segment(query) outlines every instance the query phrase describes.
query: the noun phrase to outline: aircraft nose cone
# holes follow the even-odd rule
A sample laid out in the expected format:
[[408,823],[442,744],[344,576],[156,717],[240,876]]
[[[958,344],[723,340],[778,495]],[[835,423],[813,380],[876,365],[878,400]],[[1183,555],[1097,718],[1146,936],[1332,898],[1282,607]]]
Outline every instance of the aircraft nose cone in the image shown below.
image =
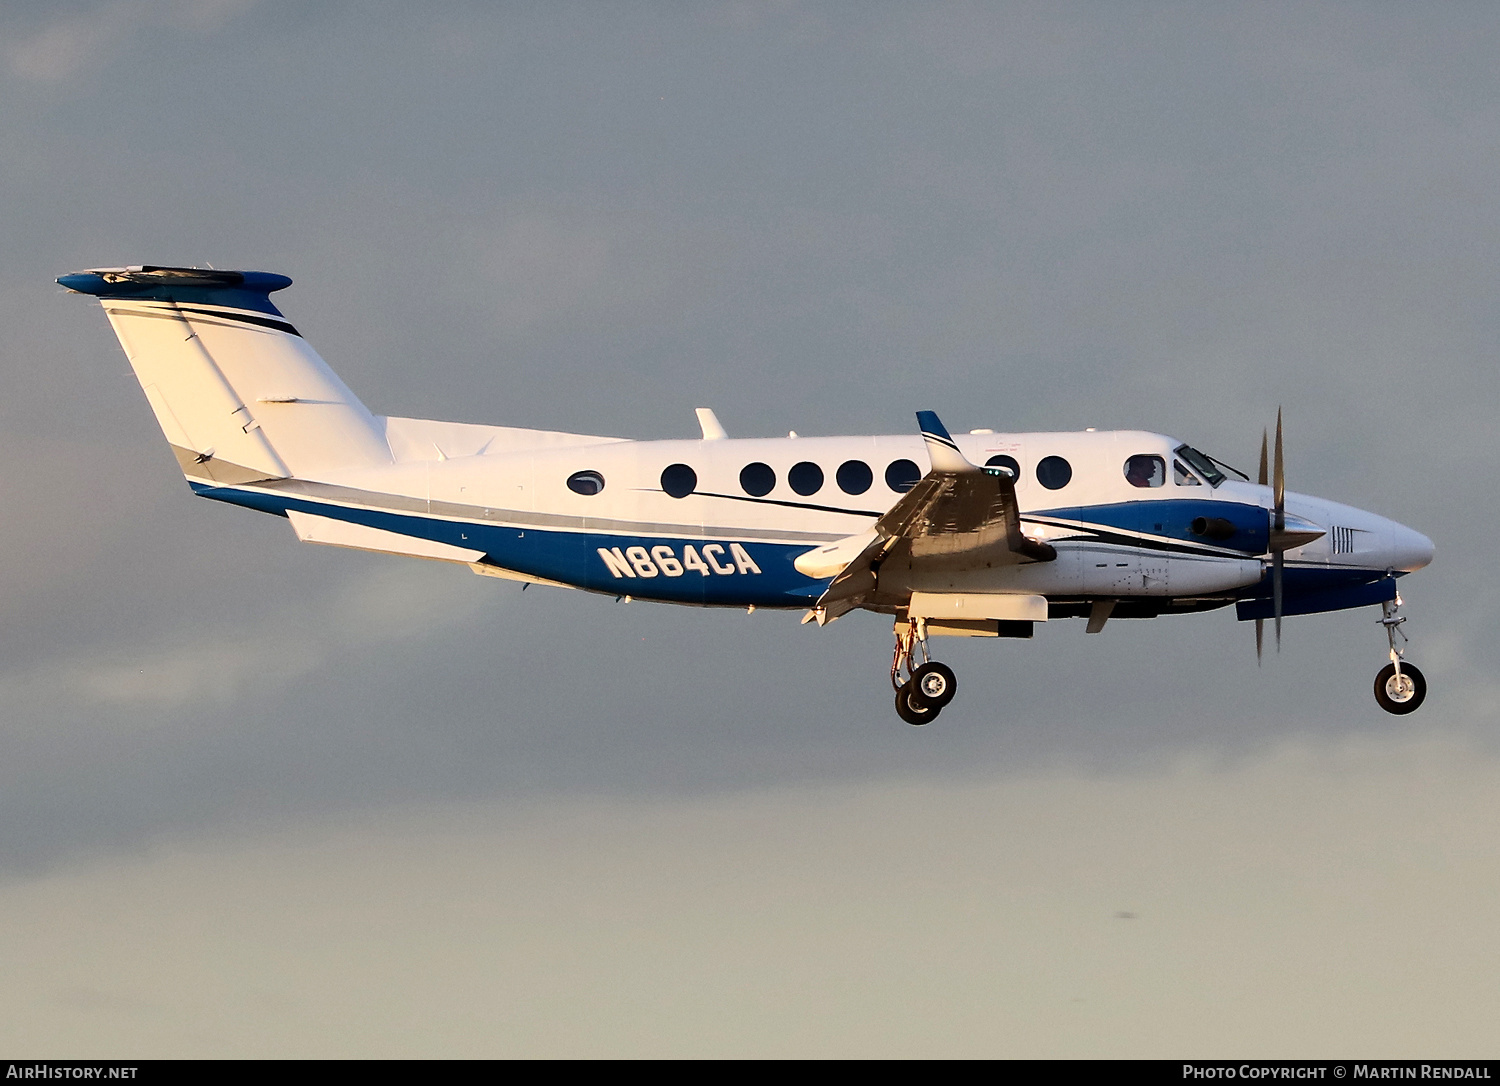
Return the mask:
[[1428,537],[1404,525],[1392,523],[1390,534],[1390,550],[1388,562],[1390,568],[1409,572],[1421,569],[1430,563],[1434,554],[1434,544]]

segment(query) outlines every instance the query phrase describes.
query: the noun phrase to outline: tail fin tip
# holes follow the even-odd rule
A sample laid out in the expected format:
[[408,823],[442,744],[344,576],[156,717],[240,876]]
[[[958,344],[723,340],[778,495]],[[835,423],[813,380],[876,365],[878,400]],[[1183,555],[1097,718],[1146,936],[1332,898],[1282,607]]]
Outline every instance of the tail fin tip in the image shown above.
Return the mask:
[[270,301],[269,294],[292,285],[292,278],[275,273],[142,265],[127,267],[90,269],[61,276],[55,281],[69,291],[96,297],[102,300],[113,298],[209,304],[262,312],[277,316],[281,313]]

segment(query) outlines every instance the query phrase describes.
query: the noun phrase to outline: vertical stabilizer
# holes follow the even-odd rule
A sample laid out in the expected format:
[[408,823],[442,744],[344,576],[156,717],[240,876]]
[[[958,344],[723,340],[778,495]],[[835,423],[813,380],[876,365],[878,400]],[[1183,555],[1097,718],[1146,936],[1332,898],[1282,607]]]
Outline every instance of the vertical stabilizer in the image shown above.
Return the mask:
[[168,441],[189,478],[225,484],[280,477],[320,478],[341,468],[387,463],[392,459],[381,425],[270,301],[269,294],[292,283],[285,275],[144,266],[87,271],[61,277],[58,282],[70,290],[99,297]]

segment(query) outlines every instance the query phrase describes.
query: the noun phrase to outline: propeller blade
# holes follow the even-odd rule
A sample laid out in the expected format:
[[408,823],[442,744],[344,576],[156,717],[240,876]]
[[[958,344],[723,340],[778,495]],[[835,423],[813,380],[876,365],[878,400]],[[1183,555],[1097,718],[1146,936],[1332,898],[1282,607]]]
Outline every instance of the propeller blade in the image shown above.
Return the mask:
[[1274,456],[1274,482],[1275,530],[1282,531],[1285,527],[1285,492],[1282,411],[1278,407],[1277,432]]
[[[1282,408],[1278,407],[1277,423],[1273,465],[1268,465],[1268,433],[1263,429],[1258,478],[1261,485],[1267,485],[1268,474],[1272,475],[1274,504],[1270,545],[1272,560],[1273,611],[1276,646],[1280,652],[1283,611],[1284,561],[1286,530],[1283,428]],[[1257,660],[1259,665],[1263,655],[1264,625],[1263,619],[1256,619]],[[1268,473],[1268,466],[1272,466],[1272,472]]]
[[1281,634],[1283,611],[1283,582],[1284,552],[1279,550],[1274,553],[1273,560],[1273,603],[1276,645],[1279,654],[1281,644]]

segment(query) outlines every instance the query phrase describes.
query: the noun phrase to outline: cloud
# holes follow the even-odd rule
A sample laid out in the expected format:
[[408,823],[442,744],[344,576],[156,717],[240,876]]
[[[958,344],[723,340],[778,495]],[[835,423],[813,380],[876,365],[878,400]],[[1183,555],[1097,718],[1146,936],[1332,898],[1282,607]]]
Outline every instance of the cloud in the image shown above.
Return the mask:
[[[3,221],[6,402],[0,410],[0,878],[0,924],[32,956],[0,1001],[26,1037],[145,1037],[159,1051],[247,1051],[276,1035],[300,1052],[395,1043],[406,1011],[431,1052],[596,1044],[602,1050],[808,1051],[821,1042],[962,1045],[1020,1024],[1082,1051],[1196,1026],[1237,1052],[1257,1022],[1304,1040],[1331,1017],[1353,1047],[1360,1010],[1397,1037],[1396,996],[1418,1007],[1420,1041],[1491,1006],[1456,955],[1422,957],[1422,938],[1466,931],[1494,876],[1481,839],[1498,710],[1493,506],[1472,496],[1493,473],[1496,17],[1477,7],[1353,19],[1286,6],[1274,14],[878,5],[799,37],[805,6],[716,7],[685,19],[653,6],[349,5],[177,6],[147,2],[4,5],[1,185],[16,213]],[[1432,696],[1416,718],[1388,719],[1369,696],[1386,647],[1370,612],[1292,619],[1283,653],[1256,670],[1250,630],[1227,613],[1111,625],[1100,637],[1052,622],[1032,642],[940,644],[964,690],[938,728],[906,729],[889,708],[889,618],[856,615],[822,631],[785,617],[633,605],[476,578],[464,570],[294,545],[282,521],[190,499],[96,306],[55,294],[58,271],[141,259],[286,271],[299,281],[277,301],[377,411],[641,436],[696,434],[691,407],[712,404],[735,434],[907,432],[912,406],[931,406],[956,428],[1150,427],[1252,468],[1261,430],[1286,403],[1292,486],[1399,517],[1438,539],[1435,565],[1402,585]],[[1392,737],[1368,763],[1309,745],[1351,735]],[[1418,737],[1463,732],[1478,756],[1428,752]],[[1265,753],[1300,735],[1302,755]],[[381,810],[419,800],[430,816]]]
[[0,1044],[51,1057],[935,1056],[1152,1057],[1231,1051],[1253,1058],[1363,1053],[1378,1059],[1492,1047],[1500,944],[1487,891],[1500,876],[1500,853],[1488,828],[1500,762],[1449,735],[1392,735],[1376,740],[1288,744],[1230,767],[1185,760],[1146,774],[1105,777],[1066,772],[929,783],[875,781],[685,797],[436,805],[161,839],[145,849],[0,884],[0,922],[10,943],[0,983]]
[[105,67],[113,54],[125,49],[135,34],[150,27],[187,28],[200,33],[214,33],[252,8],[258,0],[114,0],[97,4],[87,11],[53,16],[41,26],[12,37],[4,50],[6,68],[12,76],[30,82],[55,83],[72,77],[87,69]]
[[164,713],[179,712],[196,705],[225,710],[251,687],[263,696],[324,666],[328,658],[374,645],[412,639],[444,626],[466,621],[486,599],[465,582],[468,570],[444,568],[441,572],[409,563],[379,563],[363,576],[348,577],[327,595],[280,608],[248,630],[221,616],[210,616],[193,642],[170,639],[126,649],[118,645],[69,659],[52,659],[27,669],[0,675],[0,717],[9,721],[12,735],[45,706],[45,717],[72,709],[88,720],[89,711],[104,708],[134,710],[110,718],[148,728],[161,724]]

